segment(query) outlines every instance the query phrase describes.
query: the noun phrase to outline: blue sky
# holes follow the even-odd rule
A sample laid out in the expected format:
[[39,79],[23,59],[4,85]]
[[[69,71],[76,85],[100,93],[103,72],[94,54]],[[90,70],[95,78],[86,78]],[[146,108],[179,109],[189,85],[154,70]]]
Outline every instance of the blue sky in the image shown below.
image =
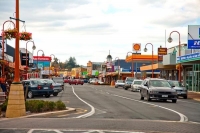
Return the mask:
[[[46,56],[53,54],[62,61],[67,60],[71,56],[76,58],[78,64],[82,65],[86,65],[88,61],[101,62],[105,61],[110,49],[111,54],[114,59],[118,57],[123,60],[126,56],[127,52],[132,51],[132,43],[141,43],[142,47],[142,54],[147,54],[151,54],[151,45],[148,46],[148,52],[144,53],[143,50],[146,43],[152,43],[154,46],[155,55],[157,53],[157,49],[160,45],[165,46],[165,29],[167,38],[172,30],[178,30],[181,34],[181,43],[187,43],[187,25],[200,24],[200,7],[199,9],[200,1],[198,0],[177,0],[173,1],[167,0],[20,0],[20,19],[25,20],[26,22],[26,31],[32,32],[34,41],[37,47],[33,55],[37,55],[37,50],[43,50]],[[15,7],[15,0],[0,0],[0,28],[2,29],[3,22],[9,19],[9,17],[14,17]],[[173,43],[166,43],[167,48],[178,45],[178,34],[172,33]],[[20,47],[25,47],[26,42],[20,40]],[[14,41],[8,41],[8,44],[14,47]],[[24,31],[22,22],[20,25],[20,31]],[[27,49],[31,51],[32,43]],[[9,23],[4,28],[10,28]]]

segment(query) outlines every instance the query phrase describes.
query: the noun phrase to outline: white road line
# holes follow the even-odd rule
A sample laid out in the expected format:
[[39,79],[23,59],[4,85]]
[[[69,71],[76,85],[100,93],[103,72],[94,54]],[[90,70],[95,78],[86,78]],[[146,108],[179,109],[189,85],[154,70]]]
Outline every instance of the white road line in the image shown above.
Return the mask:
[[111,93],[107,92],[105,93],[109,94]]
[[95,112],[95,111],[94,107],[79,97],[75,92],[73,87],[72,85],[72,90],[75,96],[80,100],[86,104],[91,108],[91,111],[90,112],[83,115],[81,115],[75,118],[86,118],[93,115]]
[[134,99],[128,98],[129,97],[124,97],[119,95],[111,94],[114,96],[126,99],[139,102],[150,105],[158,107],[163,109],[168,110],[177,114],[180,116],[180,122],[187,122],[188,120],[188,118],[183,114],[174,110],[161,106],[154,104],[149,103]]

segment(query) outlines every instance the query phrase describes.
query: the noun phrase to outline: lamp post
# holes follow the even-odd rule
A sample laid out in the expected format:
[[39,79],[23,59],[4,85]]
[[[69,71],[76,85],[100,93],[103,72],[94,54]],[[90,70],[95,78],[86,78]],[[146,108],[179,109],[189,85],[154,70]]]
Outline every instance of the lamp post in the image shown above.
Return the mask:
[[[50,72],[51,62],[50,60],[49,69],[49,79],[50,77]],[[51,54],[50,57],[53,56],[54,56],[54,61],[55,59],[55,55],[53,54]]]
[[[3,62],[2,69],[2,76],[4,79],[4,48],[5,50],[4,45],[4,34],[2,34],[2,58]],[[7,22],[11,22],[13,25],[15,29],[15,23],[13,21],[9,20],[8,20],[4,22],[3,25],[3,30],[2,30],[4,33],[4,26]]]
[[119,70],[119,65],[120,67],[119,62],[119,57],[116,57],[115,60],[118,59],[118,81],[120,79]]
[[125,57],[128,57],[128,54],[131,53],[132,55],[131,59],[132,57],[132,77],[134,77],[134,71],[133,66],[134,68],[133,59],[133,53],[131,52],[127,52],[127,56]]
[[[171,38],[171,34],[174,32],[178,33],[179,37],[179,58],[181,55],[181,46],[180,37],[180,33],[177,31],[172,31],[169,36],[168,41],[170,43],[174,40]],[[181,82],[181,63],[179,61],[179,82]]]
[[42,56],[44,56],[44,51],[42,50],[38,50],[37,53],[37,72],[38,70],[38,53],[39,51],[43,52]]
[[35,44],[34,43],[34,41],[28,41],[27,40],[26,47],[26,73],[27,75],[28,67],[28,59],[27,58],[30,58],[28,57],[27,56],[27,44],[30,42],[32,42],[33,44],[32,49],[35,50],[36,48]]
[[153,64],[153,44],[151,43],[148,43],[145,45],[144,52],[147,52],[148,49],[145,47],[149,44],[152,46],[152,79],[154,77]]

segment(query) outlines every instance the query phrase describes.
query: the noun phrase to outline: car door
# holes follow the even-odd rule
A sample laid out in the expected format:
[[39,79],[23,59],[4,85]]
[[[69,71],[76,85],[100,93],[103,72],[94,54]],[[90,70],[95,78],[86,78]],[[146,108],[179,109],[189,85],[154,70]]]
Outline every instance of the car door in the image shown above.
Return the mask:
[[140,92],[143,96],[144,90],[144,86],[145,88],[144,84],[146,83],[146,80],[144,80],[141,85],[140,88]]

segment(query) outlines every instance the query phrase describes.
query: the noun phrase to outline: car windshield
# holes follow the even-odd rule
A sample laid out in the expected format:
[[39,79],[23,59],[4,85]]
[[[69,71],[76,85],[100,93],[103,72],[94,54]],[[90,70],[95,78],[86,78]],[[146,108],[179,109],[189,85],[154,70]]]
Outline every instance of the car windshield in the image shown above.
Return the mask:
[[169,84],[170,83],[165,80],[150,80],[150,81],[149,85],[155,87],[171,87],[171,85]]
[[183,85],[178,81],[169,81],[170,85],[177,87],[183,87]]
[[142,81],[134,81],[134,84],[139,85],[141,85]]
[[45,80],[45,82],[50,83],[56,83],[52,80]]
[[116,81],[119,83],[123,83],[125,81],[121,80]]

